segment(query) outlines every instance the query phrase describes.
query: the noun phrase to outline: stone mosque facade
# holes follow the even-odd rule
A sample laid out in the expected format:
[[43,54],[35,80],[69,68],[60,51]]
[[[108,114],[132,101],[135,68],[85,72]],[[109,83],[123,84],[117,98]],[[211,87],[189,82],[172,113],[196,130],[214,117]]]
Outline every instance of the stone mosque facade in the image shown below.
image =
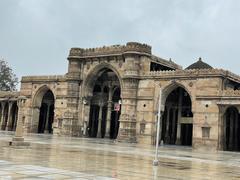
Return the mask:
[[[161,109],[160,132],[160,139],[164,144],[175,145],[191,146],[195,149],[213,150],[240,151],[240,76],[222,69],[216,69],[205,63],[200,59],[185,69],[171,60],[167,60],[154,56],[149,45],[129,41],[126,45],[117,45],[86,49],[76,48],[71,49],[68,58],[68,71],[65,75],[43,76],[30,76],[22,77],[20,92],[0,92],[0,106],[1,130],[15,131],[17,120],[22,120],[25,133],[44,133],[56,135],[113,139],[124,142],[144,144],[156,144],[156,124],[159,104]],[[19,107],[17,103],[20,96],[25,98],[24,104]],[[161,101],[158,100],[161,92]]]

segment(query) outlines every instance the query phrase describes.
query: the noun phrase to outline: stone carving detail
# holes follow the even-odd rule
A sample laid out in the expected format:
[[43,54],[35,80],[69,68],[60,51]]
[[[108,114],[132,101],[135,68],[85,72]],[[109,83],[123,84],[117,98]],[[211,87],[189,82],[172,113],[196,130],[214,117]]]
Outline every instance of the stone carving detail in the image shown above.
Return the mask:
[[240,90],[225,90],[223,91],[222,92],[222,96],[240,96]]
[[189,87],[191,87],[193,86],[193,82],[189,82],[188,86],[189,84]]

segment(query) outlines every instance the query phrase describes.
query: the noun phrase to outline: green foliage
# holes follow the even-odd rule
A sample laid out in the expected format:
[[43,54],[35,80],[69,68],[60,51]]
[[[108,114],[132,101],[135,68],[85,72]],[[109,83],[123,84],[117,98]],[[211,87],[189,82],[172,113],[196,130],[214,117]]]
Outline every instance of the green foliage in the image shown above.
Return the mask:
[[12,67],[9,67],[6,61],[2,60],[0,60],[0,90],[3,91],[14,91],[16,90],[16,86],[18,82],[18,80],[16,76],[13,72],[11,68]]

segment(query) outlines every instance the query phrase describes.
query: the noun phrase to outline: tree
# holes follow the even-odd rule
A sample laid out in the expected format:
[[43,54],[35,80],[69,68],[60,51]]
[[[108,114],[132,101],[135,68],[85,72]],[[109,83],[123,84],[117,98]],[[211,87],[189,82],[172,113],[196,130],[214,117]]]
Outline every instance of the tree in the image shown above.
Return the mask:
[[2,60],[0,60],[0,90],[3,91],[14,91],[16,90],[16,86],[18,82],[18,80],[15,74],[14,74],[12,69],[8,65],[6,61]]

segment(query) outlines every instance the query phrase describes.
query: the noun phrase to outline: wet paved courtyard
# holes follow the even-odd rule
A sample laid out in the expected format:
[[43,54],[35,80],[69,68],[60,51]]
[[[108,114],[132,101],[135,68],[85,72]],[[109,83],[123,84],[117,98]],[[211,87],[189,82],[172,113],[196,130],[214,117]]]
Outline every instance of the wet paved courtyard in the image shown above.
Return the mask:
[[0,179],[73,179],[86,180],[90,179],[103,180],[128,179],[132,180],[157,179],[235,179],[240,179],[240,153],[228,152],[218,152],[214,153],[206,152],[196,152],[187,147],[173,146],[164,146],[160,147],[159,155],[160,163],[157,167],[152,166],[152,162],[154,155],[154,146],[141,146],[137,144],[132,144],[118,143],[111,140],[82,138],[60,137],[49,135],[40,135],[32,134],[25,137],[26,141],[31,142],[31,146],[27,148],[15,148],[7,146],[7,141],[10,141],[12,136],[10,132],[0,132]]

